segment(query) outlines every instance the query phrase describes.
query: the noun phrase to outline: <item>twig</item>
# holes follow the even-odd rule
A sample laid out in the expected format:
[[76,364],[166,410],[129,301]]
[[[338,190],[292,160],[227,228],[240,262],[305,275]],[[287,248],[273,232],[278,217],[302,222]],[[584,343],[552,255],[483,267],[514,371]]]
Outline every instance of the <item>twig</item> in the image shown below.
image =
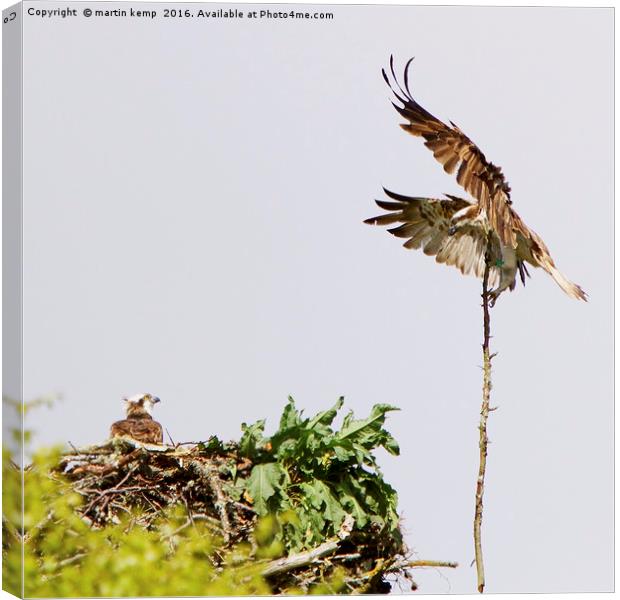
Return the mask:
[[336,561],[336,560],[345,562],[348,561],[353,561],[358,560],[362,557],[360,553],[351,553],[349,554],[340,554],[335,556],[331,558],[332,561]]
[[244,504],[240,502],[234,501],[230,503],[242,510],[243,510],[256,515],[256,511],[251,507]]
[[[154,499],[150,499],[145,495],[144,491],[141,491],[141,495],[144,500],[149,504],[156,514],[157,513],[163,513],[163,509],[162,508]],[[147,487],[141,489],[145,490],[143,489],[151,490],[151,488]]]
[[232,535],[232,530],[227,511],[227,504],[226,497],[222,489],[221,483],[216,471],[212,468],[206,467],[197,461],[191,461],[190,465],[202,476],[208,481],[210,487],[214,494],[215,498],[214,505],[220,518],[223,531],[223,537],[225,545],[229,543]]
[[107,496],[111,494],[119,494],[144,490],[150,488],[142,486],[130,486],[132,487],[120,488],[113,488],[101,491],[98,497],[92,500],[85,510],[84,508],[83,514],[87,514],[96,505],[98,501]]
[[170,454],[175,454],[175,448],[171,446],[160,444],[143,443],[126,436],[119,436],[109,439],[102,444],[73,449],[80,455],[92,455],[109,454],[116,450],[129,448],[142,449],[154,452]]
[[164,536],[162,536],[162,540],[167,540],[173,537],[185,529],[193,524],[193,523],[192,519],[188,518],[187,518],[184,524],[179,527],[170,533]]
[[135,460],[143,456],[144,450],[141,448],[137,448],[128,454],[124,455],[117,461],[115,463],[103,465],[96,464],[88,464],[77,467],[70,472],[73,475],[84,473],[94,473],[104,477],[115,471],[119,468],[126,465]]
[[78,554],[63,560],[59,562],[57,566],[60,568],[62,568],[73,563],[78,561],[88,555],[87,553],[78,553]]
[[477,571],[477,588],[480,593],[484,592],[485,579],[481,538],[481,528],[483,513],[483,501],[488,441],[487,428],[491,387],[491,363],[492,357],[490,353],[490,329],[489,294],[488,285],[491,262],[489,243],[487,249],[485,257],[485,268],[482,287],[483,311],[483,381],[482,402],[480,414],[479,435],[479,469],[476,487],[474,527],[475,559]]
[[120,482],[119,482],[112,488],[105,490],[101,491],[97,497],[92,500],[88,506],[83,512],[83,514],[87,514],[101,498],[103,498],[106,494],[119,492],[122,485],[125,484],[132,474],[134,470],[133,468],[130,468],[127,473]]
[[336,538],[324,543],[312,550],[292,555],[270,562],[262,572],[263,576],[267,577],[282,573],[300,567],[305,566],[323,557],[336,551],[340,544],[341,540]]
[[418,560],[416,561],[412,561],[402,564],[398,564],[399,567],[415,568],[424,567],[435,567],[458,568],[458,562],[452,562],[429,560]]
[[338,535],[324,543],[311,550],[292,555],[272,561],[263,569],[262,575],[266,577],[282,573],[299,567],[308,565],[322,557],[332,553],[336,551],[343,540],[347,538],[350,534],[353,526],[353,516],[347,515],[344,520],[343,524]]
[[165,430],[168,437],[171,443],[175,448],[175,450],[177,446],[170,434],[167,428]]
[[376,577],[381,575],[385,571],[387,570],[385,563],[386,563],[385,559],[380,558],[376,560],[374,568],[370,571],[366,573],[362,576],[356,579],[356,581],[361,582],[365,582],[356,590],[356,594],[362,594],[367,593],[370,589],[372,584]]
[[221,530],[221,523],[215,518],[208,515],[198,514],[192,514],[191,518],[193,522],[194,521],[205,521],[211,525],[216,527],[217,529]]

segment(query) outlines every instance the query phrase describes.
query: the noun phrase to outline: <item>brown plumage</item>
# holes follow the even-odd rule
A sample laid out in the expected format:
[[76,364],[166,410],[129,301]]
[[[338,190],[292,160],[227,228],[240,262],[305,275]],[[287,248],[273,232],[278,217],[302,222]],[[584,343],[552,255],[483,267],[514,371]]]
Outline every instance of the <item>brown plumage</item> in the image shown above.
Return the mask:
[[425,254],[435,256],[438,262],[456,266],[464,274],[471,274],[482,278],[485,265],[485,255],[488,243],[493,266],[490,273],[490,284],[499,286],[493,291],[494,299],[505,289],[514,289],[517,272],[524,284],[527,273],[526,263],[543,268],[570,297],[586,300],[586,294],[579,286],[567,280],[557,269],[543,240],[533,231],[528,228],[511,206],[510,189],[500,168],[489,162],[477,146],[453,123],[448,126],[428,112],[415,101],[410,90],[408,73],[412,58],[407,62],[404,73],[404,87],[397,81],[391,56],[390,70],[395,86],[391,82],[386,71],[382,71],[384,79],[402,106],[393,103],[394,107],[408,122],[400,125],[404,130],[425,140],[425,144],[448,173],[456,173],[457,182],[476,200],[471,201],[448,195],[443,199],[408,197],[385,190],[392,201],[376,200],[377,204],[388,213],[364,221],[370,224],[384,225],[401,224],[388,230],[395,236],[408,239],[403,245],[407,248],[423,248]]
[[512,228],[512,216],[509,209],[511,188],[506,181],[500,167],[493,165],[485,156],[472,140],[467,137],[453,122],[448,126],[428,112],[414,100],[409,88],[408,70],[413,58],[406,63],[404,74],[404,89],[399,84],[394,71],[393,57],[390,57],[390,70],[399,91],[394,89],[385,71],[382,70],[383,77],[394,94],[403,106],[393,105],[398,112],[409,121],[405,124],[400,124],[403,129],[413,135],[424,137],[426,147],[428,147],[447,173],[452,174],[456,171],[457,182],[477,201],[480,208],[485,210],[490,224],[504,245],[516,246],[516,236]]
[[151,413],[153,406],[161,400],[150,394],[140,394],[125,399],[126,419],[118,421],[113,423],[110,430],[110,437],[125,436],[140,442],[147,443],[159,444],[163,443],[163,433],[162,426],[152,418]]

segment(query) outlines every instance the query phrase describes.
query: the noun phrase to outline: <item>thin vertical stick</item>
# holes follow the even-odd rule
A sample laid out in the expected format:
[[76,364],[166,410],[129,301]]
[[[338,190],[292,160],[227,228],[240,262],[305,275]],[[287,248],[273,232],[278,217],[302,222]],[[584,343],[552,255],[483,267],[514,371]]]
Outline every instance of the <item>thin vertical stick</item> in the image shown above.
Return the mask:
[[480,414],[479,435],[479,470],[476,489],[476,495],[474,529],[475,557],[477,572],[477,587],[479,592],[483,594],[485,583],[484,569],[481,536],[481,528],[483,512],[483,500],[488,440],[487,433],[487,422],[488,418],[491,387],[491,363],[492,357],[490,353],[490,321],[488,284],[490,268],[490,257],[488,248],[485,258],[485,269],[483,279],[483,312],[484,316],[483,325],[484,338],[483,343],[483,385],[482,402]]

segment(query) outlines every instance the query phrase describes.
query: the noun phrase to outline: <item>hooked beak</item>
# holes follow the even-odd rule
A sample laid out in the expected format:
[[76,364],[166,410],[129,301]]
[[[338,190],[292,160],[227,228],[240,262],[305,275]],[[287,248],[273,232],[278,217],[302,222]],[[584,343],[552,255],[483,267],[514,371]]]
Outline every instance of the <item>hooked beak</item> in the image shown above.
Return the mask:
[[161,402],[160,398],[155,396],[152,398],[152,402],[154,403],[158,403]]

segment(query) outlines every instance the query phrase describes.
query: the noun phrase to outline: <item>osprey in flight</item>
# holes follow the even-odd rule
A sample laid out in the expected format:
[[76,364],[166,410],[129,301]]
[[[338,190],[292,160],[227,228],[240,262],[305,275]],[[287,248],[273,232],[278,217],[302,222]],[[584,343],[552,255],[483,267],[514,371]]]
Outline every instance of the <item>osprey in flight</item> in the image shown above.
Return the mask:
[[159,444],[163,443],[163,432],[162,427],[158,422],[154,421],[151,415],[153,407],[156,403],[161,402],[159,398],[150,394],[138,394],[134,396],[124,398],[126,414],[126,419],[115,422],[111,425],[110,434],[111,437],[123,436],[129,437],[139,442]]
[[383,77],[400,104],[392,103],[396,110],[408,121],[400,126],[414,136],[424,138],[424,142],[448,174],[456,173],[456,180],[474,200],[468,200],[446,194],[446,199],[411,197],[384,190],[390,201],[376,200],[377,205],[389,212],[366,220],[367,224],[396,225],[387,230],[397,237],[405,238],[404,248],[422,248],[426,255],[435,256],[437,262],[455,266],[463,273],[483,277],[486,261],[485,256],[488,248],[491,265],[488,282],[495,287],[491,294],[493,304],[503,290],[515,288],[517,271],[523,284],[528,273],[526,264],[543,268],[566,293],[573,298],[587,300],[586,293],[577,285],[569,281],[556,267],[543,240],[525,224],[511,206],[510,188],[500,168],[488,161],[478,147],[452,122],[449,127],[415,102],[409,87],[408,75],[411,58],[406,65],[404,72],[404,86],[397,81],[391,56],[390,67],[393,84],[384,69]]

